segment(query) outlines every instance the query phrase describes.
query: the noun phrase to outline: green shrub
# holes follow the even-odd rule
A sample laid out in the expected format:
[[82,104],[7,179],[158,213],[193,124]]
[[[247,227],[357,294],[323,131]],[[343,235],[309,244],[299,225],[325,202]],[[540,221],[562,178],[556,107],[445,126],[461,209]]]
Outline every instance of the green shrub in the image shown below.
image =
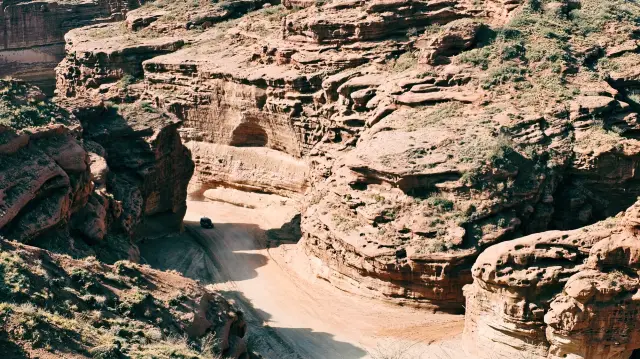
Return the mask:
[[461,63],[467,63],[480,68],[484,70],[488,69],[492,53],[491,48],[485,47],[484,48],[474,49],[461,53],[458,58]]
[[409,51],[400,55],[395,61],[393,65],[392,71],[397,72],[402,72],[409,69],[416,67],[418,60],[417,55],[413,52]]
[[453,210],[454,206],[454,202],[452,201],[439,196],[435,196],[437,197],[430,197],[427,201],[427,203],[441,211],[449,211]]
[[524,59],[526,53],[526,49],[523,42],[517,42],[515,43],[507,44],[502,48],[501,55],[501,59],[507,61],[505,60],[520,59]]
[[607,22],[615,22],[622,26],[624,22],[632,25],[638,21],[637,12],[637,3],[624,0],[612,0],[608,1],[596,0],[584,0],[580,2],[580,8],[572,10],[569,15],[570,20],[583,35],[602,32]]
[[118,86],[123,89],[125,89],[130,85],[135,83],[136,82],[136,78],[133,76],[129,74],[125,74],[120,80],[118,83]]
[[506,84],[507,83],[524,81],[527,73],[526,69],[512,64],[508,64],[497,68],[492,70],[482,84],[483,89],[489,89],[494,86]]
[[99,291],[100,287],[97,280],[92,273],[84,269],[80,268],[75,268],[71,271],[70,276],[71,280],[72,280],[86,289],[93,292]]
[[434,253],[445,252],[453,248],[452,244],[442,239],[436,238],[438,239],[431,239],[424,245],[423,250],[427,253]]
[[140,104],[140,106],[143,110],[144,112],[151,113],[157,113],[158,111],[150,102],[146,101],[142,101]]
[[26,265],[20,257],[7,252],[0,252],[0,300],[10,298],[20,294],[28,294],[31,285]]

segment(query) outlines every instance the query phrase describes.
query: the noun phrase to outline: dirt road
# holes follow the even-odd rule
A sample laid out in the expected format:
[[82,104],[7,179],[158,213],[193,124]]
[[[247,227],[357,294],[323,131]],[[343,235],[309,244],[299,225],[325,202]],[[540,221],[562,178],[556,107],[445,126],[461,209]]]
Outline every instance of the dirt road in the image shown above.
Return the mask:
[[[143,246],[142,253],[151,264],[179,270],[190,276],[211,282],[213,287],[236,301],[237,305],[246,311],[250,326],[259,332],[253,338],[265,357],[270,358],[397,358],[438,358],[429,354],[428,344],[458,335],[462,329],[462,317],[448,314],[436,314],[412,308],[402,307],[341,292],[324,281],[302,279],[287,265],[287,259],[295,255],[295,244],[283,244],[271,249],[265,248],[263,232],[268,229],[278,228],[286,221],[281,211],[274,209],[260,210],[243,208],[220,203],[188,202],[189,209],[185,220],[186,232],[196,239],[197,245],[185,244],[185,237],[165,239],[170,242],[159,246],[155,242],[154,248],[165,248],[160,255]],[[197,222],[201,216],[211,217],[216,225],[216,229],[202,229]]]

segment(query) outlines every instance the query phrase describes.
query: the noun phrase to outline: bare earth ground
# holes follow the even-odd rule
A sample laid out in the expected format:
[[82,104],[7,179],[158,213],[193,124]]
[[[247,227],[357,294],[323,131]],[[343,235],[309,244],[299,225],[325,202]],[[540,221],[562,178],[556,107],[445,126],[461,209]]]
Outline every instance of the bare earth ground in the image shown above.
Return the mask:
[[[463,329],[463,316],[431,312],[419,309],[394,305],[345,293],[320,280],[300,277],[292,268],[293,264],[300,265],[294,244],[270,242],[267,249],[265,230],[278,228],[293,217],[295,209],[283,206],[254,209],[244,208],[222,203],[189,201],[184,234],[149,241],[141,245],[142,256],[150,265],[164,269],[175,269],[212,286],[223,293],[245,311],[251,328],[250,343],[267,358],[447,358],[469,357],[456,351],[455,341]],[[198,222],[201,216],[208,216],[215,222],[216,229],[201,229]],[[441,342],[452,338],[455,342]]]

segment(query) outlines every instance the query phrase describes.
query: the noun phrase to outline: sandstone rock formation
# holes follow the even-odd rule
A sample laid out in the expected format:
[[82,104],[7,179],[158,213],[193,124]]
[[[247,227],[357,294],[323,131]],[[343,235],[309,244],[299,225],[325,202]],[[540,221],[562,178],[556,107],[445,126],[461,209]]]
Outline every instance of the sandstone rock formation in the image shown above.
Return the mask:
[[[107,99],[122,91],[121,86],[131,90],[137,85],[123,86],[123,81],[136,81],[143,76],[148,87],[137,95],[173,113],[183,121],[183,138],[192,152],[198,168],[191,190],[200,195],[208,189],[221,184],[236,188],[291,195],[300,194],[305,190],[309,170],[307,164],[299,159],[313,142],[319,125],[299,116],[301,101],[270,95],[274,90],[283,94],[284,78],[293,75],[274,66],[266,66],[256,72],[233,59],[244,61],[253,57],[253,50],[239,43],[232,47],[227,43],[219,43],[199,33],[213,23],[238,16],[245,12],[261,6],[262,2],[239,2],[244,6],[221,4],[186,9],[178,8],[171,4],[154,4],[158,10],[151,6],[129,13],[127,22],[137,31],[124,30],[116,24],[71,31],[67,36],[69,57],[58,67],[58,89],[65,97],[101,97]],[[294,91],[308,91],[310,78],[301,75],[285,81],[292,85]],[[191,47],[178,51],[182,46],[201,41],[208,43],[196,51],[207,50],[199,54],[188,54]],[[176,19],[184,23],[174,24],[175,18],[167,15],[172,12],[185,11]],[[185,56],[193,60],[188,69],[184,67],[183,60]],[[150,14],[159,14],[157,20],[148,21]],[[107,38],[96,37],[96,32],[111,35]],[[162,37],[148,36],[156,32],[168,34]],[[271,88],[263,88],[265,81],[272,82]],[[230,76],[228,81],[219,77]]]
[[110,1],[106,0],[70,1],[39,1],[5,0],[0,2],[0,54],[0,77],[13,76],[26,80],[41,87],[46,93],[53,94],[55,74],[53,70],[58,62],[64,58],[64,34],[74,28],[105,22],[123,20],[126,12],[143,4],[144,0],[120,0]]
[[638,255],[640,248],[638,233],[640,204],[636,204],[623,214],[587,227],[567,232],[555,231],[536,234],[498,244],[489,248],[479,256],[472,270],[474,282],[464,289],[467,298],[465,336],[477,346],[480,357],[497,358],[529,353],[531,358],[588,358],[629,359],[634,349],[640,348],[638,306],[639,283],[638,278]]
[[65,253],[95,253],[105,260],[131,257],[129,242],[132,235],[147,235],[159,230],[179,230],[185,210],[186,190],[193,168],[188,150],[182,145],[177,130],[180,121],[164,113],[146,112],[138,107],[140,102],[117,109],[98,105],[83,113],[76,111],[78,116],[47,100],[40,91],[19,81],[1,81],[0,86],[2,93],[0,108],[2,115],[0,153],[0,206],[2,213],[0,220],[0,232],[4,238],[51,248],[61,248]]
[[73,30],[66,36],[68,56],[56,70],[60,96],[70,99],[97,98],[118,103],[144,101],[183,120],[181,134],[197,165],[189,190],[193,195],[214,194],[222,188],[277,194],[304,199],[301,247],[310,258],[317,275],[346,290],[389,299],[460,309],[464,301],[462,287],[472,281],[471,266],[480,253],[495,243],[550,229],[575,229],[627,210],[640,192],[635,176],[640,150],[637,138],[636,69],[638,63],[635,20],[639,10],[623,1],[568,1],[555,3],[511,1],[290,1],[276,7],[259,1],[198,6],[160,2],[127,13],[127,24],[106,24]]
[[[546,51],[560,45],[558,40],[538,45],[530,43],[539,37],[528,22],[543,21],[555,16],[525,9],[501,29],[504,33],[515,32],[518,40],[501,39],[488,46],[456,54],[486,40],[476,39],[478,28],[474,26],[469,34],[451,35],[456,23],[445,27],[428,41],[416,42],[429,74],[409,72],[395,83],[390,75],[380,82],[367,108],[373,108],[370,115],[356,107],[358,98],[352,98],[354,111],[349,120],[360,117],[362,129],[353,149],[332,163],[327,180],[317,182],[302,223],[304,237],[300,244],[316,262],[318,275],[345,289],[373,295],[436,304],[440,307],[457,307],[463,302],[461,287],[472,280],[468,269],[479,252],[500,241],[553,228],[575,228],[615,214],[631,205],[637,196],[638,188],[633,184],[638,142],[625,130],[613,130],[613,121],[632,122],[636,114],[630,99],[619,94],[629,90],[610,82],[588,80],[575,68],[566,76],[560,75],[560,86],[537,82],[536,77],[558,76],[544,57],[540,61],[533,57],[542,45]],[[553,64],[561,71],[577,61],[569,58]],[[434,54],[455,55],[444,61],[432,61]],[[388,102],[378,98],[386,89],[394,100]],[[447,43],[450,38],[463,39],[458,48]],[[499,69],[488,74],[482,69],[489,64]],[[495,63],[490,51],[502,51]],[[589,41],[600,40],[600,33]]]

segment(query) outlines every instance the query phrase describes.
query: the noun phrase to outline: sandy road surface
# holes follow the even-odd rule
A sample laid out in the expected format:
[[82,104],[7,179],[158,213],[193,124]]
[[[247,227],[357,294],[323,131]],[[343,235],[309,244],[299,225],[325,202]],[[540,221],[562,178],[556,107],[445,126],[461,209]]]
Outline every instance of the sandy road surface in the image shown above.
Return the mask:
[[[284,244],[274,248],[265,249],[263,230],[278,228],[286,221],[282,212],[275,209],[248,209],[220,203],[190,201],[185,219],[186,235],[164,239],[167,243],[141,246],[142,254],[153,266],[177,269],[192,277],[207,281],[215,288],[234,300],[246,312],[250,327],[257,335],[252,336],[263,355],[268,358],[394,358],[447,358],[451,355],[434,355],[428,344],[457,336],[462,330],[462,316],[432,313],[422,310],[398,306],[356,296],[340,291],[323,281],[302,279],[287,265],[287,259],[295,255],[295,244]],[[197,222],[201,216],[211,217],[216,225],[216,229],[202,229]],[[196,238],[197,244],[187,243],[188,237]],[[152,248],[163,248],[162,252],[153,251]]]

